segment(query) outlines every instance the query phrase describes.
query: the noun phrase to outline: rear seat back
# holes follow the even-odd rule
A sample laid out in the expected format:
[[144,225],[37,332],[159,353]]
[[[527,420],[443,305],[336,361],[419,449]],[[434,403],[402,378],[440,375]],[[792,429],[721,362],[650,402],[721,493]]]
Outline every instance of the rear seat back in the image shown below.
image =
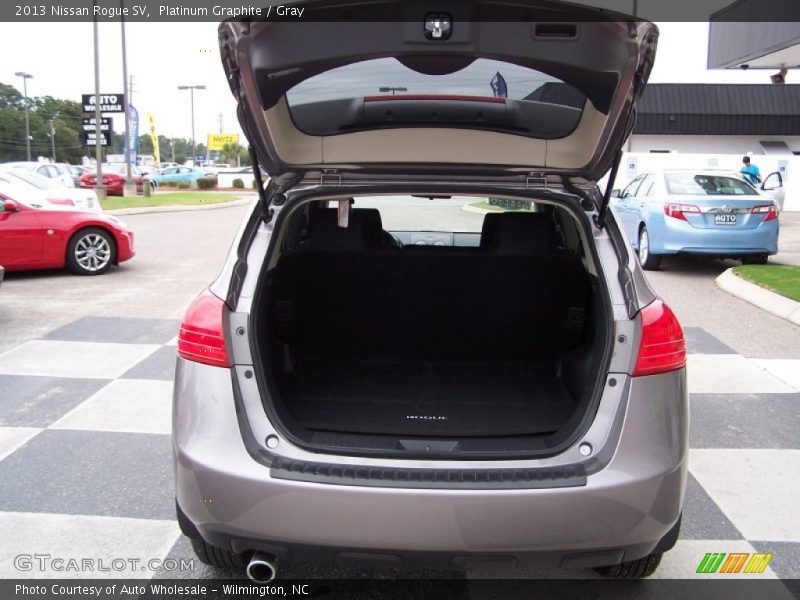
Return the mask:
[[485,215],[482,229],[480,245],[482,249],[499,254],[514,255],[542,256],[552,254],[554,250],[554,239],[552,225],[546,213],[509,212],[505,213],[489,213]]
[[339,227],[337,210],[330,208],[322,208],[317,210],[311,223],[307,238],[299,243],[296,250],[311,251],[358,251],[367,248],[376,248],[381,246],[383,233],[380,212],[376,209],[350,209],[348,227]]
[[402,250],[308,251],[284,255],[273,275],[272,289],[274,324],[278,335],[290,344],[297,358],[344,358],[416,360],[554,360],[564,346],[564,327],[572,309],[587,310],[590,297],[590,281],[580,263],[567,256],[517,256],[487,253],[465,253],[444,249],[440,252],[406,252]]

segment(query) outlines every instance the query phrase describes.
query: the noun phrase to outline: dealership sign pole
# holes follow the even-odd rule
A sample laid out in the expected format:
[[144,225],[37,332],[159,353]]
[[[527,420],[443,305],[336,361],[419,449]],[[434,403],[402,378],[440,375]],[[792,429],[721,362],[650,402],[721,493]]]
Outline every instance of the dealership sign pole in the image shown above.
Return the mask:
[[124,0],[120,0],[121,14],[120,18],[121,30],[122,58],[123,92],[123,104],[125,127],[125,147],[124,152],[126,168],[126,178],[124,188],[124,195],[135,195],[136,189],[132,183],[130,143],[131,129],[129,106],[130,96],[130,91],[128,85],[125,26],[124,13]]
[[[97,16],[95,16],[93,22],[94,50],[95,101],[95,113],[96,133],[95,141],[96,177],[95,190],[99,200],[105,199],[105,189],[103,185],[102,174],[102,148],[98,134],[101,122],[101,115],[99,63],[99,54],[98,21]],[[97,4],[97,0],[93,0],[93,6],[96,12]]]

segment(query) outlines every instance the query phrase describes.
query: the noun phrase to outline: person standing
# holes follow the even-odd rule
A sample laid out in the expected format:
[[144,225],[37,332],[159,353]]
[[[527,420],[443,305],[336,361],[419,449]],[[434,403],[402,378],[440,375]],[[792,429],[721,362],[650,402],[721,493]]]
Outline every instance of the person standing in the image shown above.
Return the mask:
[[742,160],[743,164],[741,172],[749,182],[755,185],[761,183],[761,177],[759,168],[754,164],[752,164],[749,156],[744,156]]

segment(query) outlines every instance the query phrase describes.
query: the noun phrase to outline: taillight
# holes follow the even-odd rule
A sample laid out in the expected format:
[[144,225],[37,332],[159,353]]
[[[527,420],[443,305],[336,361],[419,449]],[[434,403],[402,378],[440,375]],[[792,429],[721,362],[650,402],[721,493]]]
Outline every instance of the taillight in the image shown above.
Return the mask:
[[778,217],[777,207],[773,204],[768,205],[761,205],[753,207],[751,211],[752,214],[764,214],[764,218],[762,222],[772,221]]
[[207,290],[199,295],[188,308],[180,328],[177,350],[179,356],[188,360],[214,366],[229,367],[230,365],[225,344],[223,328],[223,314],[224,302]]
[[700,208],[694,205],[675,203],[664,203],[664,212],[667,216],[681,220],[686,220],[685,213],[700,213]]
[[632,376],[642,376],[668,372],[682,368],[686,363],[686,352],[685,341],[682,329],[676,317],[669,307],[660,298],[640,310],[641,320],[641,338],[638,355]]

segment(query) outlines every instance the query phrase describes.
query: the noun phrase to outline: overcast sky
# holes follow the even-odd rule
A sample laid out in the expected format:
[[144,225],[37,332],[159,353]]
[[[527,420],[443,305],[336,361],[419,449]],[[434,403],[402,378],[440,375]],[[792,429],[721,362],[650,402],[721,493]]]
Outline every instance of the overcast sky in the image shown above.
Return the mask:
[[[215,23],[128,23],[126,27],[128,50],[128,71],[134,78],[133,103],[139,111],[142,122],[139,133],[144,133],[145,113],[153,112],[159,134],[189,138],[191,129],[189,92],[176,90],[178,85],[204,84],[208,89],[195,92],[195,126],[197,142],[205,141],[207,133],[218,132],[221,113],[224,131],[241,133],[235,115],[235,105],[220,64]],[[28,81],[28,93],[34,96],[48,95],[80,101],[81,93],[94,93],[92,23],[0,23],[0,82],[14,85],[21,89],[21,80],[13,75],[17,70],[34,74],[34,79]],[[650,82],[758,83],[769,83],[770,71],[706,70],[708,23],[658,23],[661,33],[656,61]],[[100,77],[102,94],[122,92],[120,23],[100,24],[101,68]],[[122,132],[123,124],[120,116],[115,124],[115,131]]]

